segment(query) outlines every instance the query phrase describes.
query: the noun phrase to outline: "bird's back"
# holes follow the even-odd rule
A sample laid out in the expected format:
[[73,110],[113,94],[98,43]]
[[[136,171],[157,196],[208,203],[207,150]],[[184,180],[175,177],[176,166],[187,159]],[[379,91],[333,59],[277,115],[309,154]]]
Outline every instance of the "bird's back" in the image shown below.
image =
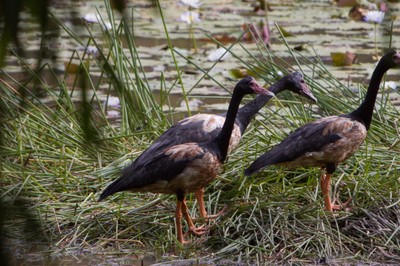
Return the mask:
[[[216,138],[220,132],[225,121],[225,115],[203,114],[197,114],[181,120],[162,134],[149,148],[152,153],[159,152],[168,147],[171,147],[175,145],[193,142],[194,143],[204,143],[212,140]],[[231,134],[229,149],[229,152],[238,145],[241,138],[240,128],[235,124],[234,128]]]
[[328,163],[332,163],[336,164],[345,160],[353,154],[361,144],[366,136],[366,130],[364,125],[357,121],[349,117],[343,116],[331,116],[314,121],[299,128],[292,133],[279,144],[255,160],[245,172],[249,175],[261,169],[270,165],[280,165],[290,167],[324,167]]
[[[225,121],[225,117],[220,115],[198,114],[181,120],[167,130],[130,165],[123,170],[121,177],[113,182],[104,190],[99,199],[101,200],[117,192],[128,190],[170,194],[174,193],[169,187],[169,180],[178,175],[191,163],[196,164],[194,160],[196,156],[200,157],[204,156],[205,152],[212,152],[213,145],[209,145],[219,134]],[[229,150],[230,151],[238,145],[241,136],[239,127],[235,126],[231,136]],[[210,175],[214,178],[214,165],[218,164],[213,156],[205,159],[203,166],[208,160],[212,174]],[[181,150],[180,160],[171,160],[172,151],[176,151]],[[190,171],[196,171],[193,165]],[[206,151],[202,150],[204,146],[207,146]],[[209,171],[206,169],[202,169],[204,173]],[[180,182],[178,177],[174,183]],[[200,169],[200,166],[195,166]]]
[[123,170],[121,177],[113,182],[104,190],[99,199],[101,200],[117,192],[128,190],[138,192],[148,192],[170,194],[174,194],[179,191],[190,192],[202,188],[215,178],[222,164],[219,160],[218,155],[209,148],[208,141],[205,144],[191,143],[180,144],[171,146],[156,154],[152,153],[150,149],[146,150],[141,156],[130,165]]

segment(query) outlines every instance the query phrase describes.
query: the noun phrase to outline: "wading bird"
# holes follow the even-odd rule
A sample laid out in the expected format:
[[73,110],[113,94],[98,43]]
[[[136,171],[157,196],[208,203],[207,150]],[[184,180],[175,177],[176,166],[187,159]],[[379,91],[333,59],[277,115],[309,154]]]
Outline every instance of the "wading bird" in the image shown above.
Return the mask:
[[400,66],[400,55],[397,51],[391,50],[381,58],[372,75],[365,98],[361,105],[351,113],[323,118],[307,124],[297,129],[279,144],[255,160],[245,171],[245,175],[251,175],[270,165],[276,165],[294,168],[299,167],[318,167],[325,168],[326,172],[322,170],[320,182],[326,210],[329,211],[340,209],[342,205],[336,205],[332,204],[330,196],[330,182],[331,176],[339,164],[353,155],[365,139],[371,123],[374,106],[383,75],[390,69]]
[[[202,142],[214,139],[220,132],[225,121],[226,113],[224,114],[199,114],[191,116],[180,121],[163,133],[153,144],[150,148],[154,153],[175,145],[190,142]],[[260,110],[273,96],[269,95],[258,95],[255,99],[247,103],[238,110],[228,149],[228,155],[238,145],[242,137],[250,122]],[[285,90],[298,94],[314,102],[317,101],[304,80],[303,75],[298,72],[294,72],[283,77],[276,83],[269,88],[269,91],[276,95]],[[194,192],[199,206],[199,210],[201,218],[214,218],[223,213],[223,211],[215,215],[207,216],[203,199],[204,193],[204,187]]]
[[148,192],[170,194],[175,194],[177,198],[177,203],[175,217],[177,236],[178,241],[182,243],[186,243],[183,236],[181,219],[183,215],[188,225],[190,233],[199,236],[203,235],[207,230],[203,227],[196,228],[191,218],[186,204],[185,195],[203,188],[216,177],[224,162],[227,156],[231,135],[235,125],[235,120],[242,98],[247,94],[264,94],[272,97],[274,95],[262,87],[251,77],[246,77],[238,82],[234,89],[222,129],[214,138],[204,141],[199,142],[191,141],[179,144],[166,146],[166,148],[159,150],[153,145],[164,145],[158,141],[152,145],[146,150],[130,165],[123,170],[121,177],[110,184],[101,194],[99,200],[101,200],[117,192],[128,190],[136,192]]

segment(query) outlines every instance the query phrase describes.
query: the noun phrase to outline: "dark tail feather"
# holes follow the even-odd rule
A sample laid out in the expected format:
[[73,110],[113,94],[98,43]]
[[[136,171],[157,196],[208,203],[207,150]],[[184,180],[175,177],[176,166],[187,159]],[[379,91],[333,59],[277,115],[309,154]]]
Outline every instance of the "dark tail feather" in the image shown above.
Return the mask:
[[123,190],[123,182],[121,182],[121,179],[117,179],[109,185],[108,186],[101,194],[98,200],[99,201],[100,201],[111,195],[115,193]]
[[259,171],[263,168],[268,166],[269,164],[266,159],[267,159],[266,153],[255,160],[244,172],[246,176],[249,176]]

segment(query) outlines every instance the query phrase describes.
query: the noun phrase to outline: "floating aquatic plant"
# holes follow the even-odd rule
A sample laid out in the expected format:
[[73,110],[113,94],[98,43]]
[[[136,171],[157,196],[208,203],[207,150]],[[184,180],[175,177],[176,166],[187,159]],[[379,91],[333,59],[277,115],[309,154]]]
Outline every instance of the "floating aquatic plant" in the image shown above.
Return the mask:
[[210,52],[207,58],[208,58],[209,61],[223,61],[229,58],[230,56],[230,55],[229,51],[222,47],[220,48],[219,48]]
[[96,57],[99,55],[99,51],[97,47],[96,46],[92,46],[88,45],[90,46],[82,46],[78,47],[78,50],[83,51],[88,54],[93,56]]
[[365,21],[374,23],[374,35],[375,51],[375,55],[378,56],[377,47],[377,24],[381,24],[384,18],[385,14],[384,12],[380,11],[368,11],[365,15]]
[[[105,102],[104,103],[106,111],[106,114],[108,118],[116,118],[120,117],[120,110],[119,110],[121,107],[120,98],[118,97],[112,96],[108,96]],[[108,108],[109,107],[111,108]]]
[[98,23],[99,19],[100,21],[100,16],[97,14],[91,13],[86,14],[83,18],[86,21],[90,23]]
[[203,4],[198,0],[181,0],[180,3],[182,3],[184,5],[189,7],[190,8],[194,8],[194,9],[198,8]]
[[110,22],[106,22],[102,20],[101,16],[99,14],[89,13],[82,18],[87,22],[90,23],[97,23],[101,25],[105,30],[111,30],[112,28],[112,26]]
[[385,88],[389,88],[393,90],[395,90],[400,87],[400,84],[398,82],[392,81],[386,81],[385,84]]
[[335,66],[351,66],[355,61],[357,56],[355,55],[357,54],[347,51],[345,53],[339,52],[331,52],[332,64]]
[[201,21],[199,13],[191,11],[187,11],[187,12],[182,13],[180,17],[180,21],[185,22],[190,25],[196,22],[200,22]]
[[368,11],[365,16],[365,20],[369,22],[377,23],[381,24],[384,18],[385,14],[385,13],[381,11]]
[[250,40],[261,38],[265,44],[269,45],[271,34],[270,35],[270,30],[268,25],[268,21],[260,20],[261,21],[257,24],[253,24],[255,23],[249,24],[247,23],[242,25],[242,29],[246,32],[243,36],[242,38],[247,41],[252,41]]
[[193,23],[201,21],[199,13],[193,11],[193,9],[195,9],[199,8],[202,4],[200,1],[196,0],[181,0],[180,3],[186,6],[188,6],[188,11],[186,12],[181,14],[180,19],[181,21],[186,22],[189,26],[189,38],[192,39],[193,43],[193,47],[196,53],[197,51],[197,47],[194,35],[193,27]]

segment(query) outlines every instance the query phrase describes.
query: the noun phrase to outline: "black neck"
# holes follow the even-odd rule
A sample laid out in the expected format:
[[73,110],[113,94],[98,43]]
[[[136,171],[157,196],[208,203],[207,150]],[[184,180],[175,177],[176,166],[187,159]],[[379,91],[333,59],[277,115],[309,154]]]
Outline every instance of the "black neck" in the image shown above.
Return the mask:
[[[274,97],[270,95],[258,95],[257,97],[239,109],[237,114],[236,121],[240,128],[242,134],[243,134],[250,122],[254,117],[262,108],[269,100]],[[269,88],[269,91],[275,94],[275,95],[284,90],[286,85],[286,80],[287,79],[283,78]]]
[[222,162],[226,160],[229,145],[230,139],[234,126],[235,120],[240,103],[244,95],[236,90],[234,90],[228,109],[223,127],[215,140],[217,144],[219,149],[220,159]]
[[356,119],[364,124],[367,130],[369,129],[371,123],[373,111],[381,81],[385,73],[389,68],[381,60],[378,64],[372,75],[365,98],[361,105],[354,111],[349,115],[356,118]]

